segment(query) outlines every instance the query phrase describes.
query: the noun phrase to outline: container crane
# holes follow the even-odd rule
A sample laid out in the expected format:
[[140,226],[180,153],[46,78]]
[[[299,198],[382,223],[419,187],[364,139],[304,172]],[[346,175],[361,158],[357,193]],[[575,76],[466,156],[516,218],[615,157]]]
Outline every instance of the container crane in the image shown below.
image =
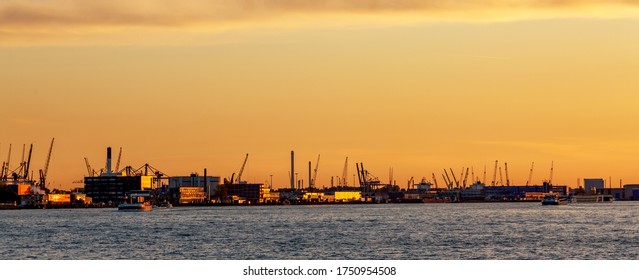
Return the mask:
[[[348,172],[347,174],[348,168],[348,157],[346,157],[346,158],[343,170],[342,178],[342,182],[343,186],[348,186],[347,182],[347,178]],[[355,182],[354,183],[355,185]]]
[[534,166],[534,162],[532,162],[532,163],[529,175],[528,180],[526,183],[526,186],[530,186],[528,185],[532,183],[533,170]]
[[55,138],[52,138],[46,161],[44,170],[39,170],[40,180],[40,186],[43,188],[47,187],[46,186],[46,179],[48,172],[49,165],[50,161]]
[[453,168],[450,168],[451,174],[453,177],[453,179],[455,183],[455,187],[457,187],[458,189],[459,185],[459,181],[457,181],[457,180],[452,169]]
[[309,186],[310,188],[311,189],[315,187],[316,187],[316,181],[318,170],[319,163],[320,157],[320,155],[318,155],[318,158],[316,163],[315,168],[313,172],[313,176]]
[[508,172],[507,164],[506,162],[504,163],[505,167],[504,165],[506,180],[506,186],[510,186],[510,184]]
[[548,182],[549,185],[552,185],[553,174],[554,166],[554,161],[552,161],[551,164],[550,174]]
[[238,173],[237,180],[238,185],[241,181],[241,177],[243,173],[243,171],[247,162],[248,158],[248,156],[249,154],[247,153],[244,160],[242,165]]
[[435,185],[435,188],[438,189],[439,189],[437,181],[434,173],[432,173],[432,178]]
[[121,160],[122,152],[122,147],[120,147],[118,156],[116,165],[115,170],[115,172],[119,172],[120,168],[119,168]]
[[28,161],[27,159],[24,175],[23,179],[28,180],[30,164],[31,163],[32,151],[33,144],[31,144],[30,147],[28,155]]
[[463,180],[463,187],[466,188],[467,184],[467,180],[469,173],[469,168],[466,168],[466,172]]
[[499,185],[502,186],[503,186],[503,182],[502,169],[500,165],[499,170],[499,180],[500,178]]
[[498,160],[495,160],[494,174],[493,175],[492,186],[496,186],[496,179],[498,164]]
[[1,178],[2,180],[6,180],[9,172],[9,167],[11,156],[11,150],[12,146],[10,143],[9,148],[7,161],[3,164],[2,174]]
[[445,176],[447,187],[449,189],[453,188],[452,187],[452,182],[445,168],[444,170],[446,177]]
[[95,172],[94,171],[91,167],[89,163],[89,161],[87,157],[84,158],[88,174],[88,176],[94,176]]

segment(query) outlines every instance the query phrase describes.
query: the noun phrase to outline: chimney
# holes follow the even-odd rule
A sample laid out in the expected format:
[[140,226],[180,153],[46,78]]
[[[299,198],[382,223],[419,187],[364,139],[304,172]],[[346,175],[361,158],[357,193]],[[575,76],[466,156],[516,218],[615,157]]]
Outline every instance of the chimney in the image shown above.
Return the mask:
[[208,187],[207,180],[207,170],[208,169],[204,168],[204,188],[207,193],[207,199],[210,203],[210,191]]
[[106,171],[109,175],[110,174],[112,173],[111,164],[111,147],[107,147],[107,154]]
[[290,187],[291,189],[295,189],[295,180],[294,176],[295,172],[294,171],[294,151],[291,151],[291,164]]

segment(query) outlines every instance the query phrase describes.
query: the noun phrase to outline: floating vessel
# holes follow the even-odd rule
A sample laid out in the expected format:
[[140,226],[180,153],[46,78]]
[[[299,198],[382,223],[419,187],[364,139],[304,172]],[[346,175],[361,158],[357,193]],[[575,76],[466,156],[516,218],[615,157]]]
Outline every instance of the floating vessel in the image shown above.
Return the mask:
[[554,195],[545,195],[542,201],[542,205],[567,205],[568,201],[567,197],[560,196]]
[[131,191],[129,194],[129,199],[128,203],[123,203],[117,206],[119,211],[152,211],[152,206],[148,200],[151,196],[150,191],[144,190],[139,190],[137,191]]
[[570,202],[573,203],[611,203],[614,201],[614,197],[611,195],[605,195],[600,194],[596,195],[573,195],[571,198]]

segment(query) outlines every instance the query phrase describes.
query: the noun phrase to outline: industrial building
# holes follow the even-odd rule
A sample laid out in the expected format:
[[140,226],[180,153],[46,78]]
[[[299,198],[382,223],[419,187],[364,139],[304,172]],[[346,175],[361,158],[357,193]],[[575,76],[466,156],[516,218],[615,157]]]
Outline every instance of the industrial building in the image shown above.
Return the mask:
[[584,188],[587,194],[588,193],[601,193],[605,188],[605,183],[604,179],[596,178],[598,179],[584,179]]
[[207,176],[205,168],[204,176],[200,176],[196,173],[193,173],[189,176],[185,176],[169,177],[169,195],[172,202],[179,204],[198,204],[210,201],[210,197],[215,193],[220,183],[220,177],[216,176]]
[[[128,193],[135,190],[149,190],[153,188],[156,177],[139,174],[135,172],[114,171],[111,166],[111,147],[107,147],[107,161],[105,170],[96,176],[88,176],[84,178],[84,190],[87,197],[91,198],[94,203],[118,204],[123,203],[127,200]],[[90,172],[90,174],[95,174],[95,172]],[[87,168],[90,168],[87,163]]]

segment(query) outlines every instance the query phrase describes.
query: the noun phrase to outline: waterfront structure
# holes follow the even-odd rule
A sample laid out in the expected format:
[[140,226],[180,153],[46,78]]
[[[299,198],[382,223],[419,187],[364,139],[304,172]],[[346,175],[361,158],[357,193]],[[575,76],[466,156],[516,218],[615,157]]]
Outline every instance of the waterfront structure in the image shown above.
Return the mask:
[[153,186],[154,176],[148,176],[131,173],[133,172],[115,171],[111,169],[111,147],[107,147],[107,158],[106,169],[97,176],[88,176],[84,178],[84,190],[87,197],[91,198],[94,203],[104,203],[117,205],[126,202],[127,198],[131,191],[150,190]]
[[127,200],[127,196],[131,191],[144,190],[150,190],[152,187],[152,182],[153,176],[136,176],[116,175],[108,176],[100,175],[102,176],[85,177],[84,182],[85,183],[84,187],[86,196],[91,198],[94,203],[107,203],[116,204],[123,203]]
[[181,204],[199,204],[204,203],[207,199],[207,195],[204,187],[198,187],[185,186],[181,187],[170,189],[170,193],[171,199],[174,203]]
[[234,203],[246,203],[253,204],[262,203],[265,193],[270,192],[270,189],[264,187],[263,184],[249,183],[240,183],[238,184],[229,184],[225,186],[226,188],[227,195],[232,198]]
[[604,179],[597,178],[595,179],[584,179],[584,188],[587,194],[588,193],[601,193],[605,188],[605,184]]
[[632,200],[639,200],[639,184],[627,184],[623,186],[623,199]]
[[168,186],[171,191],[178,189],[182,187],[201,187],[205,193],[207,197],[215,193],[220,183],[220,176],[212,176],[204,175],[206,176],[201,176],[196,173],[193,173],[189,176],[178,176],[170,177]]

